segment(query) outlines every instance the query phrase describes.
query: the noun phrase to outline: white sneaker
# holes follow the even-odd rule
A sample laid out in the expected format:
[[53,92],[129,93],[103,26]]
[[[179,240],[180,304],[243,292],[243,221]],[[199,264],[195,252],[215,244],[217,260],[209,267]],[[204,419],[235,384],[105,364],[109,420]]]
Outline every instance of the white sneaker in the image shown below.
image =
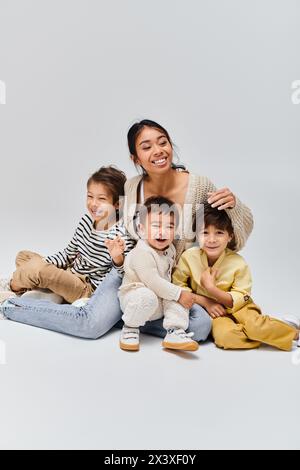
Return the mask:
[[191,339],[194,333],[187,333],[182,329],[171,329],[167,330],[167,334],[162,343],[163,348],[171,349],[189,351],[194,351],[198,350],[199,346],[197,342]]
[[0,292],[9,291],[11,291],[10,287],[10,283],[11,279],[9,278],[0,278]]
[[21,297],[34,299],[39,300],[46,300],[57,304],[61,304],[65,301],[64,300],[60,295],[56,294],[51,291],[47,289],[33,289],[35,290],[30,290],[24,293]]
[[139,349],[139,328],[134,328],[128,327],[124,325],[121,333],[120,342],[120,347],[122,350],[133,351],[138,351]]

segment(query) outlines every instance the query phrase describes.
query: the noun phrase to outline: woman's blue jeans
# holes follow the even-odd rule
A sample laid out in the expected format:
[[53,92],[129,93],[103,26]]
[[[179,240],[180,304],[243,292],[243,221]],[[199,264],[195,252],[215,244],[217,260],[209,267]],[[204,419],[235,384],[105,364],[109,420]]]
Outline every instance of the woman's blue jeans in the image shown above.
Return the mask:
[[[115,269],[112,269],[96,290],[86,305],[82,307],[76,307],[72,305],[62,304],[55,304],[51,302],[22,298],[13,298],[6,301],[0,308],[5,317],[14,321],[50,330],[83,338],[96,339],[102,336],[110,330],[121,320],[122,313],[117,293],[122,281],[121,277]],[[190,312],[190,320],[189,331],[193,331],[194,335],[193,339],[197,341],[202,341],[206,339],[210,332],[211,328],[211,319],[205,310],[198,305],[194,305]],[[141,332],[163,337],[167,334],[162,325],[162,320],[157,320],[148,323],[141,328]]]

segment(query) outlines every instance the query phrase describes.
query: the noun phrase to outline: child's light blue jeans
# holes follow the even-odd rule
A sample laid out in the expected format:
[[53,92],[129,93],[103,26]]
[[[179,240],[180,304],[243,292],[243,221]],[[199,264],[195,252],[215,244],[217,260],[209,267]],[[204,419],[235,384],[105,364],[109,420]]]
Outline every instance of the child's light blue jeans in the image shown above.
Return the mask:
[[[72,305],[62,304],[54,304],[53,302],[22,298],[12,298],[4,302],[0,308],[5,317],[14,321],[50,330],[83,338],[96,339],[102,336],[110,330],[121,320],[122,314],[117,293],[122,281],[121,277],[115,269],[112,269],[96,290],[86,305],[82,307],[76,307]],[[195,304],[190,313],[190,323],[189,330],[195,333],[193,338],[197,341],[205,340],[209,334],[211,329],[211,320],[205,309]],[[162,337],[164,337],[166,333],[162,325],[162,319],[151,322],[148,322],[140,331]]]

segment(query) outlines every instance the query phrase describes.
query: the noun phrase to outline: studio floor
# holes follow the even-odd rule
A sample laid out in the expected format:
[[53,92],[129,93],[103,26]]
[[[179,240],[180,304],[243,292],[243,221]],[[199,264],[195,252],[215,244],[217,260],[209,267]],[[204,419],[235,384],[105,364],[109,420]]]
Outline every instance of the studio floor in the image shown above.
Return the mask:
[[114,330],[101,339],[94,341],[82,340],[8,321],[0,321],[2,361],[7,363],[0,365],[0,423],[0,449],[249,449],[300,449],[299,421],[300,373],[300,348],[290,353],[278,351],[267,347],[249,351],[225,351],[218,349],[210,342],[202,345],[197,353],[175,353],[162,350],[160,338],[142,335],[140,353],[126,353],[118,348],[119,330]]

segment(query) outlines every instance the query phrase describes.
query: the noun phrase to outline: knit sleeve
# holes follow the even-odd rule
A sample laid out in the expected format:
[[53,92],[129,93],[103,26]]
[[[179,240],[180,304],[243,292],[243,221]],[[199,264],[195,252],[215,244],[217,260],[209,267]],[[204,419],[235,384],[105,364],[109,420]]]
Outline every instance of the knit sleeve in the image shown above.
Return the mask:
[[[253,227],[253,217],[250,209],[244,204],[236,197],[236,205],[234,208],[226,209],[226,212],[230,218],[233,226],[235,237],[236,244],[235,251],[240,251],[244,246],[248,238],[252,231]],[[206,177],[199,177],[196,183],[196,203],[200,204],[206,202],[208,198],[208,192],[213,192],[217,190],[216,186]]]
[[173,300],[178,301],[181,293],[181,288],[175,285],[161,277],[158,272],[156,263],[151,253],[141,250],[136,249],[135,254],[131,260],[131,266],[143,284],[150,289],[159,297],[168,300]]

